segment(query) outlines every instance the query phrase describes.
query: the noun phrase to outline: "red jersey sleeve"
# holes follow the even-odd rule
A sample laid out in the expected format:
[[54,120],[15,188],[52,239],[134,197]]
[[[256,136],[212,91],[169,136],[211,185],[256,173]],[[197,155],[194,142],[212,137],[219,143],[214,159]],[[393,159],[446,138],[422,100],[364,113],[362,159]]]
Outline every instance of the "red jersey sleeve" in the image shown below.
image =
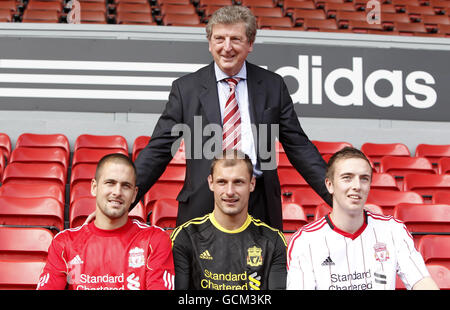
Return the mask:
[[174,267],[172,251],[171,241],[167,233],[155,227],[155,230],[151,237],[149,244],[149,255],[147,259],[146,272],[146,289],[151,290],[174,290]]
[[36,290],[65,290],[67,283],[67,267],[66,262],[64,256],[64,244],[62,240],[60,240],[64,238],[60,238],[59,239],[57,235],[53,240],[49,248],[48,253],[47,262],[39,279]]

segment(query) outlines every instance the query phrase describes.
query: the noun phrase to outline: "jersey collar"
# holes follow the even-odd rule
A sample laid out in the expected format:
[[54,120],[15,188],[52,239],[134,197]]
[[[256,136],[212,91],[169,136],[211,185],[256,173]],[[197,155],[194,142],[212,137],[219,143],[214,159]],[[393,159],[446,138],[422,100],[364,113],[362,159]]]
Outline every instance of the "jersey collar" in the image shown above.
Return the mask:
[[216,220],[213,213],[209,213],[209,218],[211,222],[215,227],[221,231],[226,233],[233,234],[239,233],[243,231],[248,227],[251,222],[251,217],[248,213],[247,216],[247,218],[243,225],[239,228],[235,230],[229,230],[221,226]]
[[367,226],[368,219],[367,218],[367,213],[364,209],[364,221],[362,226],[354,233],[349,233],[342,230],[335,226],[331,219],[331,218],[328,213],[325,217],[326,220],[331,229],[337,233],[342,235],[343,236],[351,239],[354,240],[359,236],[360,236]]

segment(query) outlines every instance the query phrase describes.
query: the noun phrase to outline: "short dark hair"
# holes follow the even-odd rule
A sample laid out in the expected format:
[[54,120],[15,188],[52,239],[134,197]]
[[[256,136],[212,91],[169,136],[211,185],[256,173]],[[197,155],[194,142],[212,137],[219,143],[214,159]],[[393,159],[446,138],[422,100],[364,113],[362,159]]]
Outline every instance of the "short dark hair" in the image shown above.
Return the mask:
[[224,167],[229,167],[234,166],[239,162],[237,161],[243,160],[247,167],[247,170],[250,176],[250,179],[253,175],[253,165],[249,156],[241,151],[239,150],[234,149],[232,150],[224,150],[222,153],[215,156],[211,164],[210,174],[213,176],[214,170],[218,162],[223,162]]
[[106,155],[101,158],[97,165],[96,171],[95,174],[95,180],[98,181],[100,177],[101,171],[106,163],[111,162],[122,163],[132,168],[134,173],[134,180],[136,184],[137,175],[137,171],[135,166],[131,159],[127,156],[123,154],[119,153],[112,153]]
[[345,147],[340,150],[332,155],[328,162],[327,167],[326,174],[326,178],[331,179],[333,176],[335,168],[335,162],[341,159],[358,158],[365,160],[369,165],[371,168],[371,176],[372,174],[372,167],[371,163],[368,158],[367,158],[363,152],[353,147]]

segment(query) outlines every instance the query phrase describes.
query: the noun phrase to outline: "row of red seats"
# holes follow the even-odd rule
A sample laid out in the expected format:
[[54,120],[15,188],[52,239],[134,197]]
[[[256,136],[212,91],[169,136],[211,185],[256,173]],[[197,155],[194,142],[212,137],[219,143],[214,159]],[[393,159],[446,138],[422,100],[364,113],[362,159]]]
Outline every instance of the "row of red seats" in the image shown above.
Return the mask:
[[[411,2],[407,5],[387,3],[381,6],[381,17],[380,22],[368,24],[367,19],[367,14],[364,10],[366,2],[339,2],[289,1],[279,2],[271,0],[260,1],[248,0],[236,1],[224,0],[201,1],[192,3],[188,0],[156,1],[153,6],[146,0],[120,0],[113,4],[106,5],[105,0],[95,1],[82,1],[82,10],[81,19],[82,23],[105,23],[188,26],[204,26],[212,12],[224,5],[237,4],[249,6],[257,17],[259,28],[317,31],[360,32],[367,33],[429,35],[443,36],[450,35],[450,21],[445,11],[447,7],[432,6],[428,3]],[[51,5],[44,1],[30,1],[22,17],[23,22],[46,22],[57,23],[65,14],[60,0]],[[15,7],[11,1],[10,7],[0,8],[0,20],[10,21],[15,11]]]

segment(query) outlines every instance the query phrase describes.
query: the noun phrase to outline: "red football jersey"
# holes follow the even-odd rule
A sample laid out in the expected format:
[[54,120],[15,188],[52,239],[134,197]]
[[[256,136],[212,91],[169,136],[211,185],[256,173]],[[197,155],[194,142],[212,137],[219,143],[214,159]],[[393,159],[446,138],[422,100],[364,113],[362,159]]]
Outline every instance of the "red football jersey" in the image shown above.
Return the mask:
[[161,290],[174,289],[174,266],[170,238],[161,228],[144,224],[138,221],[129,219],[125,225],[115,230],[102,230],[96,227],[93,222],[72,229],[68,229],[57,234],[49,248],[47,262],[36,289],[42,290],[47,289],[51,290],[60,289],[83,290],[133,290],[148,289]]

